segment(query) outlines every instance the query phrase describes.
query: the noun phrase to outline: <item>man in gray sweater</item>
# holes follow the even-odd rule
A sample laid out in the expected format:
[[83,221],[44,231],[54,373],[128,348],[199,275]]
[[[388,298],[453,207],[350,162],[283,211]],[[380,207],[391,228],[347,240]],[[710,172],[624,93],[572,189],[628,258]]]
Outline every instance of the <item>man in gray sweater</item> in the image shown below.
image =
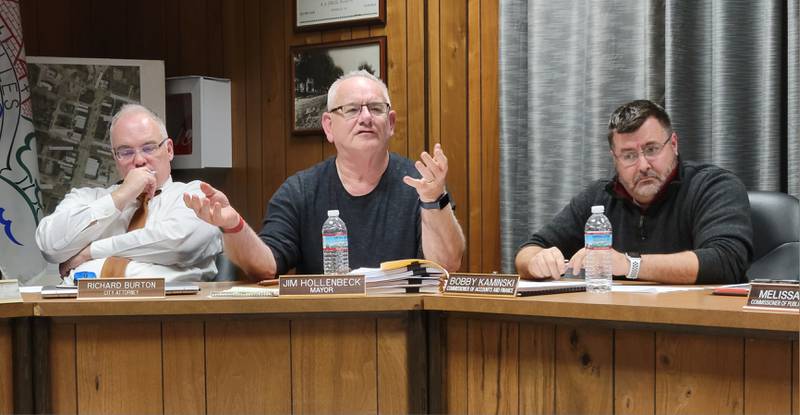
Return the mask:
[[678,149],[678,135],[672,130],[669,116],[663,108],[647,100],[638,100],[622,105],[613,113],[609,122],[608,140],[617,175],[613,179],[594,182],[574,198],[553,220],[531,236],[521,247],[515,259],[517,271],[525,278],[559,278],[567,268],[581,270],[586,252],[583,246],[583,229],[592,205],[603,205],[613,229],[612,273],[629,278],[673,284],[703,284],[743,282],[753,252],[749,202],[744,185],[733,173],[712,165],[680,160]]

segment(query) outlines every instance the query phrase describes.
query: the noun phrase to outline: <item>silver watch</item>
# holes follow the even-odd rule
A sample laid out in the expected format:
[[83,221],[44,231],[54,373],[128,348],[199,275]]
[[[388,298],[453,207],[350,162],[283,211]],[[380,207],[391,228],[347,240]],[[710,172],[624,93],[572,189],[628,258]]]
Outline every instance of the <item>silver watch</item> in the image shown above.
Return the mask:
[[625,253],[625,257],[629,260],[629,270],[626,276],[627,279],[634,280],[638,279],[641,263],[641,257],[639,253],[635,252],[628,252],[630,253]]

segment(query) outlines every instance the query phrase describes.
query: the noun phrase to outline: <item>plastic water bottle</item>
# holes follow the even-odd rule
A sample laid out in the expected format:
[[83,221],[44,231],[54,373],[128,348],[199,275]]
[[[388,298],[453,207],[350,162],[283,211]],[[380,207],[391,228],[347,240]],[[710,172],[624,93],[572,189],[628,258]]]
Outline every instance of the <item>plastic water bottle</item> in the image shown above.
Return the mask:
[[348,242],[347,229],[344,222],[339,216],[339,210],[329,210],[327,218],[322,227],[322,243],[324,274],[343,274],[349,272],[349,265]]
[[586,255],[584,260],[585,276],[587,287],[587,291],[597,293],[603,293],[611,291],[612,277],[611,255],[612,245],[612,227],[609,220],[604,214],[604,206],[592,206],[591,209],[592,214],[585,224],[585,241]]

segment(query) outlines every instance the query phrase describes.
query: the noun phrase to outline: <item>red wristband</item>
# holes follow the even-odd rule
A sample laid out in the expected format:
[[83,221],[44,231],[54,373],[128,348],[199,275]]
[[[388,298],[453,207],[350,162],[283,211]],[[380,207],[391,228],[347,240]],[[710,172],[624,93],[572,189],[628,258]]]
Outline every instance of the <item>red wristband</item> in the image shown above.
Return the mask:
[[220,228],[223,233],[231,234],[240,232],[243,228],[245,224],[245,222],[243,218],[239,214],[239,222],[235,227],[226,229],[224,228]]

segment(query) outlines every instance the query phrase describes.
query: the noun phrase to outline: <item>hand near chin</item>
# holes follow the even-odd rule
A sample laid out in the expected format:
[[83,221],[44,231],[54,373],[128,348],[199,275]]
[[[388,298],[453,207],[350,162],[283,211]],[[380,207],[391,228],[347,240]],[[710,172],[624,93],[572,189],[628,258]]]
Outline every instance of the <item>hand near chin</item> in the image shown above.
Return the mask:
[[146,194],[150,200],[154,195],[158,185],[156,176],[154,171],[145,166],[132,169],[127,174],[124,179],[122,184],[112,193],[112,198],[120,211],[137,199],[139,195]]
[[205,183],[201,183],[201,190],[205,196],[199,196],[195,194],[184,193],[183,199],[187,207],[191,208],[199,218],[212,225],[225,229],[234,228],[239,222],[240,216],[230,204],[226,195],[222,192]]
[[446,179],[448,168],[448,160],[442,150],[441,146],[438,142],[434,148],[433,157],[427,152],[423,152],[420,157],[421,159],[414,164],[422,177],[419,179],[415,179],[409,176],[403,178],[404,183],[416,189],[419,195],[420,200],[424,202],[432,202],[438,199],[445,191]]

